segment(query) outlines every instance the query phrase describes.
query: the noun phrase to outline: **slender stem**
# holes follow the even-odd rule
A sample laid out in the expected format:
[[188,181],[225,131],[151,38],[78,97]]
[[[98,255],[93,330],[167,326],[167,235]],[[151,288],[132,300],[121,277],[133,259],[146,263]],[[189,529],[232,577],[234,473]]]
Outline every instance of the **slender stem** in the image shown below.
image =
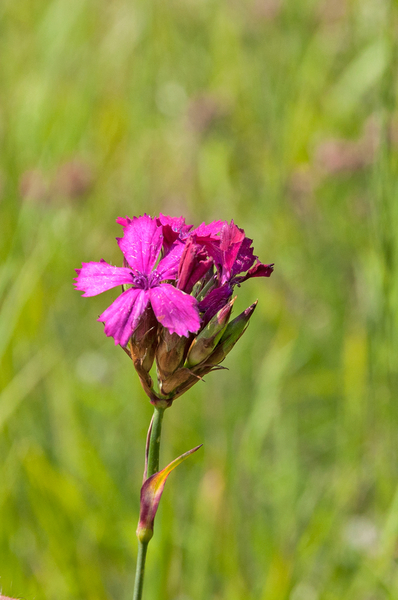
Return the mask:
[[141,600],[142,596],[143,586],[144,580],[145,562],[148,544],[148,542],[145,543],[139,542],[137,559],[136,572],[133,600]]
[[161,432],[164,410],[166,409],[162,408],[155,407],[154,412],[148,450],[148,456],[147,479],[155,473],[159,471],[159,458],[160,446]]
[[[154,474],[159,471],[159,456],[160,448],[161,432],[164,410],[164,408],[155,407],[150,430],[148,449],[146,478],[150,477]],[[144,580],[146,555],[149,540],[144,542],[138,541],[138,550],[136,572],[133,600],[141,600]]]

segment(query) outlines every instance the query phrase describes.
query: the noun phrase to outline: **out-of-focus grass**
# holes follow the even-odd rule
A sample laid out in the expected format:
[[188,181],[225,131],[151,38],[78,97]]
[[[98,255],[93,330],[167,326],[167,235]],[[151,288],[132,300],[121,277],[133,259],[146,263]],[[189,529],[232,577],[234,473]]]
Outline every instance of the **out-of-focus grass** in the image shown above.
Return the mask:
[[135,534],[145,435],[151,411],[126,356],[105,337],[96,317],[114,298],[114,292],[86,300],[72,290],[73,269],[83,261],[103,259],[119,264],[117,216],[147,213],[185,214],[189,223],[232,218],[252,237],[261,260],[277,263],[271,280],[251,280],[239,291],[236,312],[260,298],[252,325],[225,364],[231,370],[210,375],[166,412],[162,464],[203,441],[203,449],[171,476],[163,497],[149,554],[145,597],[169,600],[378,600],[397,597],[396,544],[398,530],[397,385],[398,246],[396,68],[396,8],[387,2],[366,1],[308,2],[192,0],[181,1],[3,0],[0,9],[1,264],[0,279],[0,588],[8,595],[40,600],[131,599],[136,548]]

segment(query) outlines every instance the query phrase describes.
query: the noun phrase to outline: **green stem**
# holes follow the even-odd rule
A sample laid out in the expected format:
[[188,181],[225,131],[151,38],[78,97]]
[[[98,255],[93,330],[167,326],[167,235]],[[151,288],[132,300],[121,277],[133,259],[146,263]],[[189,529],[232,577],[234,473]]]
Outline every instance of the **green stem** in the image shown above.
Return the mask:
[[155,473],[159,471],[159,456],[160,448],[161,432],[164,410],[166,409],[162,408],[155,407],[154,412],[151,431],[149,444],[148,455],[147,478],[151,477]]
[[[162,422],[165,408],[155,407],[152,422],[148,448],[147,469],[146,478],[150,477],[154,474],[159,471],[159,458]],[[148,544],[149,540],[144,542],[138,541],[138,550],[136,572],[133,600],[141,600],[142,596],[145,570],[145,564]]]
[[139,542],[137,559],[136,572],[133,600],[141,600],[143,588],[145,567],[145,562],[148,544],[148,542],[145,543]]

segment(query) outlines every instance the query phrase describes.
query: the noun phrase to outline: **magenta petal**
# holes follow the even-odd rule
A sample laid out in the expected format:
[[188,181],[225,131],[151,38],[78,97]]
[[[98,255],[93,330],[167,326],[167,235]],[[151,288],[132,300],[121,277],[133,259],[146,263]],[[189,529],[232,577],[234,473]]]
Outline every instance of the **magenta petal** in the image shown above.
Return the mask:
[[233,280],[234,283],[240,284],[250,278],[257,277],[269,277],[272,273],[274,269],[274,264],[265,264],[258,262],[243,276],[235,277]]
[[185,225],[185,218],[181,216],[182,217],[170,217],[161,213],[160,212],[158,220],[163,226],[169,225],[173,231],[180,233],[184,235],[191,229],[192,229],[192,225]]
[[94,296],[120,285],[133,283],[133,277],[130,269],[126,268],[112,266],[102,259],[100,262],[91,262],[82,264],[82,269],[75,269],[79,276],[75,278],[75,289],[86,292],[82,295],[85,297]]
[[213,263],[212,259],[209,259],[206,253],[202,251],[201,247],[194,243],[193,239],[191,236],[187,241],[178,268],[178,282],[177,287],[186,293],[190,293],[197,282],[205,275],[212,265]]
[[232,219],[230,224],[226,223],[224,225],[221,232],[221,244],[220,248],[225,252],[231,251],[231,248],[240,248],[240,246],[245,237],[243,229],[238,228]]
[[205,238],[210,237],[214,239],[218,237],[224,225],[227,225],[227,222],[219,220],[220,221],[214,221],[207,225],[203,223],[193,230],[190,234],[195,234],[199,238]]
[[245,238],[244,231],[237,227],[232,220],[230,224],[225,224],[221,233],[221,240],[220,249],[223,253],[222,276],[221,282],[224,283],[230,279],[232,273],[232,269],[242,243]]
[[191,293],[196,283],[205,276],[212,267],[214,260],[206,258],[197,262],[195,270],[193,269],[188,280],[184,286],[177,286],[181,289],[187,293]]
[[[233,267],[245,237],[244,231],[236,226],[232,220],[230,224],[226,222],[215,222],[207,226],[201,225],[198,229],[193,232],[198,243],[203,243],[209,254],[214,260],[217,269],[221,276],[221,283],[223,284],[231,278],[233,271]],[[204,237],[202,233],[213,230],[211,237]]]
[[162,231],[162,227],[156,224],[156,220],[146,215],[138,217],[135,217],[124,225],[124,234],[123,238],[117,238],[118,243],[128,263],[133,270],[145,275],[149,275],[156,262],[161,249],[163,238]]
[[249,238],[245,237],[240,247],[235,261],[232,268],[232,276],[242,272],[245,272],[252,267],[257,257],[254,255],[254,251],[251,245],[253,241]]
[[274,269],[274,265],[272,264],[264,264],[260,262],[257,263],[257,264],[248,271],[247,276],[248,278],[253,277],[269,277],[272,273]]
[[125,218],[119,217],[115,221],[123,227],[126,227],[128,224],[132,222],[132,221],[133,220],[126,216]]
[[163,244],[166,255],[170,250],[177,239],[181,240],[186,238],[190,229],[192,228],[192,225],[185,225],[185,217],[171,217],[164,215],[161,212],[157,220],[158,224],[162,224],[163,236],[164,237]]
[[131,288],[122,293],[100,316],[97,320],[105,323],[104,331],[106,335],[114,338],[116,345],[126,346],[130,338],[149,302],[149,292],[146,290]]
[[185,244],[177,240],[173,246],[168,253],[159,263],[155,270],[159,274],[160,280],[170,279],[174,280],[176,278],[181,257],[184,251]]
[[223,308],[229,300],[233,292],[233,289],[229,283],[227,283],[222,286],[212,290],[198,305],[200,313],[204,313],[203,320],[206,324],[221,308]]
[[200,326],[200,321],[197,306],[197,302],[195,298],[175,288],[169,284],[162,284],[149,290],[150,297],[153,310],[158,321],[172,333],[176,333],[180,336],[188,337],[189,332],[197,332]]

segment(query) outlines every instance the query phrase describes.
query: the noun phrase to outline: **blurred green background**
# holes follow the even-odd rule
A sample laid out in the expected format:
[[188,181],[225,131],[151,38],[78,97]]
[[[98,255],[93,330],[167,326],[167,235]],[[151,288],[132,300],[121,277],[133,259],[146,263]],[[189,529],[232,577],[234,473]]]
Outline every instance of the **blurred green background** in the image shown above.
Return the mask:
[[2,0],[0,7],[0,258],[0,589],[6,595],[38,600],[129,600],[132,596],[136,551],[136,529],[145,437],[152,411],[126,355],[107,338],[96,318],[116,296],[115,290],[88,300],[72,289],[73,270],[84,261],[104,259],[118,265],[122,258],[114,238],[122,233],[115,217],[142,213],[184,215],[189,223],[233,218],[255,242],[256,252],[264,262],[275,262],[275,272],[269,280],[250,280],[239,291],[235,315],[258,298],[259,304],[247,333],[224,363],[230,370],[211,374],[166,412],[161,465],[201,442],[204,448],[172,474],[165,490],[148,556],[145,599],[167,600],[377,600],[398,598],[398,404],[398,226],[397,3],[380,0],[129,0]]

